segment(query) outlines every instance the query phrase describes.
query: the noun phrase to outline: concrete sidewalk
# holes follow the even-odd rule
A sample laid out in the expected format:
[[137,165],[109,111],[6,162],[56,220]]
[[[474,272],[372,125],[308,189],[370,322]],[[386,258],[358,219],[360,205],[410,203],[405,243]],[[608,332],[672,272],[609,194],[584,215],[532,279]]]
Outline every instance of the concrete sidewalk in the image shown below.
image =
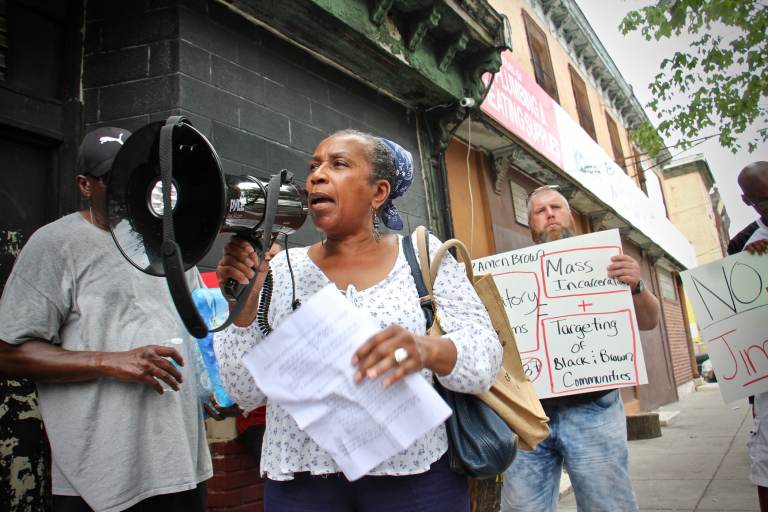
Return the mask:
[[[750,409],[746,400],[727,405],[723,403],[719,390],[711,389],[706,391],[699,391],[683,397],[680,401],[661,409],[681,411],[672,424],[662,429],[662,438],[630,442],[630,469],[641,512],[659,511],[759,511],[756,489],[749,479],[750,464],[746,444],[752,421]],[[571,512],[577,510],[573,493],[560,500],[559,512]]]

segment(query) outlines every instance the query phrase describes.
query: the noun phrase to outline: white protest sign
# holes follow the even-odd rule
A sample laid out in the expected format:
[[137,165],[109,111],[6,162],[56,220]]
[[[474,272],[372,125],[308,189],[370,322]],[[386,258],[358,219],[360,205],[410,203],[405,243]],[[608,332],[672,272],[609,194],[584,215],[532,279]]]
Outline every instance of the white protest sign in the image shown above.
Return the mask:
[[541,399],[648,383],[631,292],[628,286],[608,276],[606,268],[611,262],[611,256],[623,253],[618,230],[615,229],[561,240],[474,260],[473,269],[476,274],[493,274],[514,332],[525,371]]
[[683,272],[681,276],[687,297],[691,301],[703,340],[707,341],[710,358],[717,376],[722,396],[726,403],[768,390],[768,334],[766,330],[765,314],[768,303],[768,257],[744,252]]

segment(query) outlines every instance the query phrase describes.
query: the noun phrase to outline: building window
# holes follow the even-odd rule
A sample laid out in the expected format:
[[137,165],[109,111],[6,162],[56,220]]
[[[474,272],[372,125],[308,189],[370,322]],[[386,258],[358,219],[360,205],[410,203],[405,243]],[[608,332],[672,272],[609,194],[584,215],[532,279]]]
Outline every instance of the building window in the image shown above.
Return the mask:
[[627,171],[626,164],[619,135],[618,128],[615,122],[607,112],[605,115],[609,133],[614,159],[614,160],[626,173]]
[[516,222],[526,226],[528,225],[528,221],[527,198],[528,194],[525,188],[513,181],[509,181],[511,191]]
[[662,298],[675,302],[677,298],[675,281],[670,272],[660,267],[657,267],[657,273],[659,281]]
[[535,80],[555,101],[559,103],[556,83],[546,36],[544,32],[523,9],[522,13],[526,31],[528,44],[530,49],[532,63],[534,68]]
[[569,64],[569,69],[579,122],[582,128],[591,136],[593,140],[597,141],[595,128],[589,102],[586,85],[573,67]]

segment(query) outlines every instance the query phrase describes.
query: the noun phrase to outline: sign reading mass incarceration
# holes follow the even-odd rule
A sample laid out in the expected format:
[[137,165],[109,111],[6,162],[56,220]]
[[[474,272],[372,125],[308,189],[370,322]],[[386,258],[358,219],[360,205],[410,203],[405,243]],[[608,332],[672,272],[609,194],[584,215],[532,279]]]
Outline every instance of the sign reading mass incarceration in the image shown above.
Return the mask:
[[533,384],[540,398],[561,396],[648,383],[631,291],[627,285],[607,275],[607,267],[611,262],[611,257],[623,252],[618,230],[614,229],[565,239],[474,260],[473,267],[475,274],[493,274],[514,333],[526,375]]
[[681,273],[686,295],[691,302],[701,332],[702,340],[706,341],[710,358],[717,377],[721,394],[726,403],[755,394],[768,391],[768,336],[765,319],[768,303],[768,257],[743,252]]

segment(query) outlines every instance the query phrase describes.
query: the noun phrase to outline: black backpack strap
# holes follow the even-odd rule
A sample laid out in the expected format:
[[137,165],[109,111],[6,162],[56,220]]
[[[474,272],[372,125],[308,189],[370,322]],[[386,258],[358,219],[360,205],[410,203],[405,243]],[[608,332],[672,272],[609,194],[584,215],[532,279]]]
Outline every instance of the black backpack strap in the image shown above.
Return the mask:
[[415,283],[418,294],[419,294],[421,307],[424,313],[427,331],[434,324],[434,316],[433,299],[427,290],[420,267],[418,263],[417,258],[410,235],[402,237],[402,244],[404,255],[410,267],[411,273]]

